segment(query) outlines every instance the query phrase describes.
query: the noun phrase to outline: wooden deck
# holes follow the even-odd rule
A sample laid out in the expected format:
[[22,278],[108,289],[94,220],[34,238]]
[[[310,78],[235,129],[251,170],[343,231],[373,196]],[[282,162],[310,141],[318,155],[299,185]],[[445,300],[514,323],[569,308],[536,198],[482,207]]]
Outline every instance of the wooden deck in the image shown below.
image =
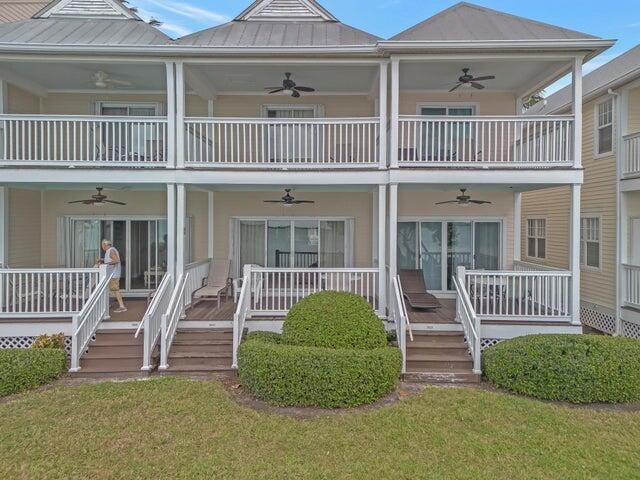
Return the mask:
[[442,306],[436,309],[422,310],[413,309],[410,305],[406,305],[410,323],[415,324],[423,323],[436,324],[454,324],[455,322],[456,307],[454,299],[439,299]]

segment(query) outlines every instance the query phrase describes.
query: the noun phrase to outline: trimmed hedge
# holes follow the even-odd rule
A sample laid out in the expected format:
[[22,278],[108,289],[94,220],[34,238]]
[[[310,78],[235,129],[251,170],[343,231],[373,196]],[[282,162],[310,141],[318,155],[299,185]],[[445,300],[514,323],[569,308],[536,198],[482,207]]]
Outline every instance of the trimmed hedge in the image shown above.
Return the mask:
[[316,406],[326,408],[351,407],[374,402],[394,389],[401,372],[402,357],[399,349],[388,346],[367,350],[359,349],[336,349],[317,347],[299,346],[284,344],[281,335],[257,332],[249,335],[241,345],[238,353],[239,373],[242,384],[257,397],[280,406]]
[[301,300],[290,309],[283,327],[282,342],[291,345],[314,347],[352,349],[373,349],[387,346],[387,336],[382,323],[366,300],[361,296],[346,292],[324,291],[309,296]]
[[0,397],[20,392],[46,383],[55,379],[65,371],[67,367],[65,351],[57,348],[33,348],[31,349],[8,349],[0,350]]
[[548,400],[565,401],[575,403],[592,403],[599,402],[614,403],[640,401],[640,340],[626,338],[591,335],[533,335],[506,340],[483,352],[483,371],[486,378],[497,386],[522,394]]

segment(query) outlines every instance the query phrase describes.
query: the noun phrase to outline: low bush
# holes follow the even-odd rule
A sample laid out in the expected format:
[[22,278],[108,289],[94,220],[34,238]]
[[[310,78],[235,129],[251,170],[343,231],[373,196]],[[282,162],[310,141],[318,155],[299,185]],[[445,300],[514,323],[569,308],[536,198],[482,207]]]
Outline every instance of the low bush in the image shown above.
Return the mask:
[[65,349],[65,337],[63,333],[51,335],[42,335],[37,337],[32,345],[32,348],[50,348]]
[[402,358],[400,350],[394,347],[386,346],[367,350],[361,349],[339,349],[290,345],[284,343],[279,335],[256,332],[248,336],[241,346],[238,354],[239,374],[242,384],[257,397],[280,406],[316,406],[326,408],[351,407],[374,402],[394,389],[401,371]]
[[66,354],[64,350],[56,348],[33,348],[31,349],[8,349],[0,350],[0,397],[19,392],[41,385],[53,380],[66,371]]
[[373,349],[387,346],[387,336],[381,321],[371,307],[364,298],[358,295],[346,292],[325,291],[308,296],[301,300],[290,309],[283,327],[282,342],[291,345],[315,347],[351,349]]
[[628,338],[588,335],[533,335],[506,340],[483,352],[483,370],[485,378],[496,385],[514,392],[543,399],[582,403],[606,402],[611,403],[640,401],[640,341]]

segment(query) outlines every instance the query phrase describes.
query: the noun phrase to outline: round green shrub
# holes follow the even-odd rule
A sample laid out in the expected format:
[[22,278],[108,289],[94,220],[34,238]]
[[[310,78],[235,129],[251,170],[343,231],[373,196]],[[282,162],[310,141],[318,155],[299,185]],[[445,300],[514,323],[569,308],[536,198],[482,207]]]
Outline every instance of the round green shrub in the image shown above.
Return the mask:
[[314,406],[326,408],[352,407],[374,402],[394,389],[401,371],[402,357],[400,350],[394,347],[386,346],[367,350],[363,349],[339,349],[289,345],[284,343],[279,335],[257,332],[249,335],[241,345],[238,353],[239,375],[242,384],[257,397],[279,406]]
[[371,307],[364,298],[358,295],[346,292],[325,291],[308,296],[301,300],[290,309],[283,327],[282,342],[291,345],[314,347],[353,349],[373,349],[387,346],[387,336],[381,321]]
[[0,350],[0,397],[16,393],[50,382],[67,370],[65,350],[54,348],[34,348],[32,349],[10,349]]
[[498,386],[522,394],[548,400],[565,401],[575,403],[592,403],[599,402],[614,403],[640,401],[640,340],[626,338],[591,335],[532,335],[504,341],[486,350],[483,354],[483,371],[485,378]]

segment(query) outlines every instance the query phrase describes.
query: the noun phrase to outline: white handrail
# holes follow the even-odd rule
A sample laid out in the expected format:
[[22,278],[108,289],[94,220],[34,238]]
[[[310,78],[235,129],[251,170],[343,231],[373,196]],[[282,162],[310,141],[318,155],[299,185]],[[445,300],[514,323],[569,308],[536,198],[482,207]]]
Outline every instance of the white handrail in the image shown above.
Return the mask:
[[99,268],[71,269],[20,269],[8,268],[0,270],[0,318],[35,317],[68,317],[80,311],[95,289],[99,279]]
[[513,265],[515,271],[524,272],[540,272],[542,271],[557,272],[561,271],[566,272],[564,269],[557,267],[535,263],[516,260],[514,260]]
[[479,319],[476,314],[464,284],[464,268],[459,266],[456,275],[452,276],[456,292],[456,318],[462,325],[473,362],[473,373],[481,374],[481,324]]
[[233,368],[238,368],[237,359],[238,350],[242,341],[244,331],[244,327],[246,319],[249,314],[249,310],[251,302],[251,279],[250,266],[246,266],[241,289],[236,310],[234,314],[233,333]]
[[380,156],[378,143],[380,127],[379,118],[323,118],[301,119],[245,118],[213,118],[204,117],[185,119],[185,159],[187,164],[194,166],[257,167],[277,168],[282,166],[311,167],[357,167],[378,165]]
[[502,167],[506,166],[521,167],[530,167],[571,166],[573,162],[573,116],[466,116],[462,117],[442,116],[416,116],[402,115],[399,120],[398,131],[398,160],[400,165],[451,166]]
[[398,346],[402,353],[403,361],[402,373],[406,373],[406,335],[408,330],[410,338],[413,342],[413,336],[410,322],[403,296],[401,282],[399,276],[395,276],[391,281],[390,315],[395,324],[396,330],[396,335]]
[[144,331],[143,358],[143,365],[141,369],[144,371],[148,371],[152,370],[152,356],[153,350],[156,346],[162,330],[162,314],[167,311],[171,297],[172,290],[171,289],[172,278],[170,274],[165,274],[148,307],[141,321],[135,334],[137,339],[141,331]]
[[111,276],[104,276],[98,286],[84,306],[80,313],[72,315],[72,339],[71,372],[76,372],[80,370],[80,360],[93,336],[96,332],[103,320],[109,316],[109,292],[108,287]]
[[186,306],[185,290],[189,274],[184,272],[179,278],[174,289],[166,311],[162,316],[161,323],[161,362],[159,368],[163,370],[169,369],[168,360],[169,352],[176,334],[179,321],[183,318]]

